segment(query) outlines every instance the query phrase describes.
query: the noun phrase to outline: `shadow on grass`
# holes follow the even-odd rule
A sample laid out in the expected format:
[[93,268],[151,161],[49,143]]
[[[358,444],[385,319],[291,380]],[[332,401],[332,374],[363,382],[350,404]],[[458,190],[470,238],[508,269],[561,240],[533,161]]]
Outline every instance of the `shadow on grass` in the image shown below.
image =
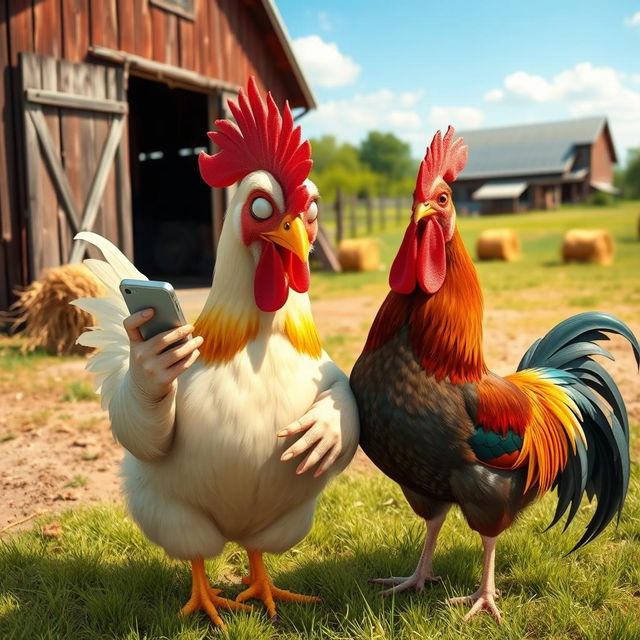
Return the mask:
[[[183,619],[176,614],[189,597],[190,585],[188,565],[151,557],[147,560],[128,560],[123,556],[118,563],[112,563],[99,554],[69,552],[63,557],[57,557],[45,546],[37,550],[24,551],[10,541],[0,547],[0,559],[4,569],[0,587],[0,637],[16,639],[53,638],[59,639],[168,637],[201,638],[211,633],[212,625],[202,613]],[[296,569],[273,572],[274,580],[279,587],[323,597],[322,605],[279,603],[279,632],[296,632],[301,637],[317,638],[319,629],[340,631],[354,621],[362,621],[368,613],[386,620],[393,626],[394,612],[401,614],[419,603],[429,609],[446,606],[442,603],[448,596],[469,593],[475,590],[475,572],[468,569],[480,563],[479,549],[456,547],[437,556],[434,569],[442,574],[445,583],[426,589],[422,594],[406,593],[385,599],[379,596],[380,586],[368,584],[368,578],[411,573],[418,558],[419,550],[406,558],[387,550],[363,551],[348,557],[307,560],[300,554]],[[260,602],[254,602],[254,611],[250,614],[222,611],[233,637],[271,637],[274,630]],[[213,584],[222,587],[224,597],[233,598],[245,587],[241,584],[226,584],[209,575]]]

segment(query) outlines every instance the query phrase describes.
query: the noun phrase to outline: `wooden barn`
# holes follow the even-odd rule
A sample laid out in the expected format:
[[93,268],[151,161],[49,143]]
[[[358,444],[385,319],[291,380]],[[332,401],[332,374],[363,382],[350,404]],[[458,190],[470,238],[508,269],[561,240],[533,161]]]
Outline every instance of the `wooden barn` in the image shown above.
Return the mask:
[[594,191],[617,193],[613,185],[613,165],[618,161],[606,117],[600,116],[572,120],[458,132],[469,146],[469,161],[453,186],[457,210],[462,213],[502,213],[524,211],[530,209],[552,209],[566,202],[585,202]]
[[0,309],[7,309],[14,289],[31,281],[45,268],[81,259],[85,249],[71,240],[78,229],[92,229],[111,239],[150,276],[181,281],[210,279],[216,243],[225,207],[226,193],[212,191],[199,177],[196,155],[210,144],[206,135],[216,118],[228,115],[226,103],[253,74],[263,90],[269,89],[280,106],[287,99],[298,116],[315,106],[313,95],[293,54],[286,31],[272,0],[0,0],[0,273]]

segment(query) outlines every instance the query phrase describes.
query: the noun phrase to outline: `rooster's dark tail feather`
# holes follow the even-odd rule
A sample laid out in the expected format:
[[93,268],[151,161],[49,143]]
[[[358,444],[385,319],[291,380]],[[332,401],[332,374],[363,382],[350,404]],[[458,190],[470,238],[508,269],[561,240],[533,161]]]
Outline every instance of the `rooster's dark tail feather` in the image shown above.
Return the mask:
[[630,470],[629,447],[629,426],[625,405],[619,390],[611,376],[600,363],[591,358],[597,355],[615,359],[608,351],[593,341],[609,339],[607,333],[617,334],[627,339],[632,346],[636,362],[640,367],[640,345],[627,325],[613,316],[600,312],[586,312],[571,317],[560,323],[530,347],[519,364],[518,370],[533,368],[552,368],[554,379],[576,403],[581,415],[577,416],[586,437],[586,446],[578,439],[575,453],[571,453],[566,466],[556,479],[558,503],[554,517],[549,527],[557,523],[569,508],[565,529],[574,518],[585,491],[590,501],[595,496],[598,505],[583,535],[571,551],[578,549],[596,537],[618,513],[619,519],[628,488]]

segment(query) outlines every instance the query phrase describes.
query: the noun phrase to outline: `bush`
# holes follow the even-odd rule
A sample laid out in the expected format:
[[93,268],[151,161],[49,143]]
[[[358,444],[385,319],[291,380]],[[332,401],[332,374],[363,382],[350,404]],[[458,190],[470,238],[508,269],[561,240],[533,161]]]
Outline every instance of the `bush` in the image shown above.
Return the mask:
[[596,191],[589,197],[588,204],[595,206],[600,206],[604,207],[617,205],[619,201],[617,197],[611,194],[601,191]]

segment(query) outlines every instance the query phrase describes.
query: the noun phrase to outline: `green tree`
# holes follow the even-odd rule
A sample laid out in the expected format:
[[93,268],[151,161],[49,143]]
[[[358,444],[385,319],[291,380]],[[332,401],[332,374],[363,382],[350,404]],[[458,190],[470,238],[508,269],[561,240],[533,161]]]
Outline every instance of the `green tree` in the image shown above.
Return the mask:
[[383,177],[386,187],[389,188],[391,184],[409,176],[414,170],[414,162],[411,157],[410,146],[391,133],[384,133],[372,130],[360,146],[360,160],[375,172]]
[[636,199],[640,199],[640,148],[635,148],[628,151],[628,159],[624,182],[624,195],[629,198]]

